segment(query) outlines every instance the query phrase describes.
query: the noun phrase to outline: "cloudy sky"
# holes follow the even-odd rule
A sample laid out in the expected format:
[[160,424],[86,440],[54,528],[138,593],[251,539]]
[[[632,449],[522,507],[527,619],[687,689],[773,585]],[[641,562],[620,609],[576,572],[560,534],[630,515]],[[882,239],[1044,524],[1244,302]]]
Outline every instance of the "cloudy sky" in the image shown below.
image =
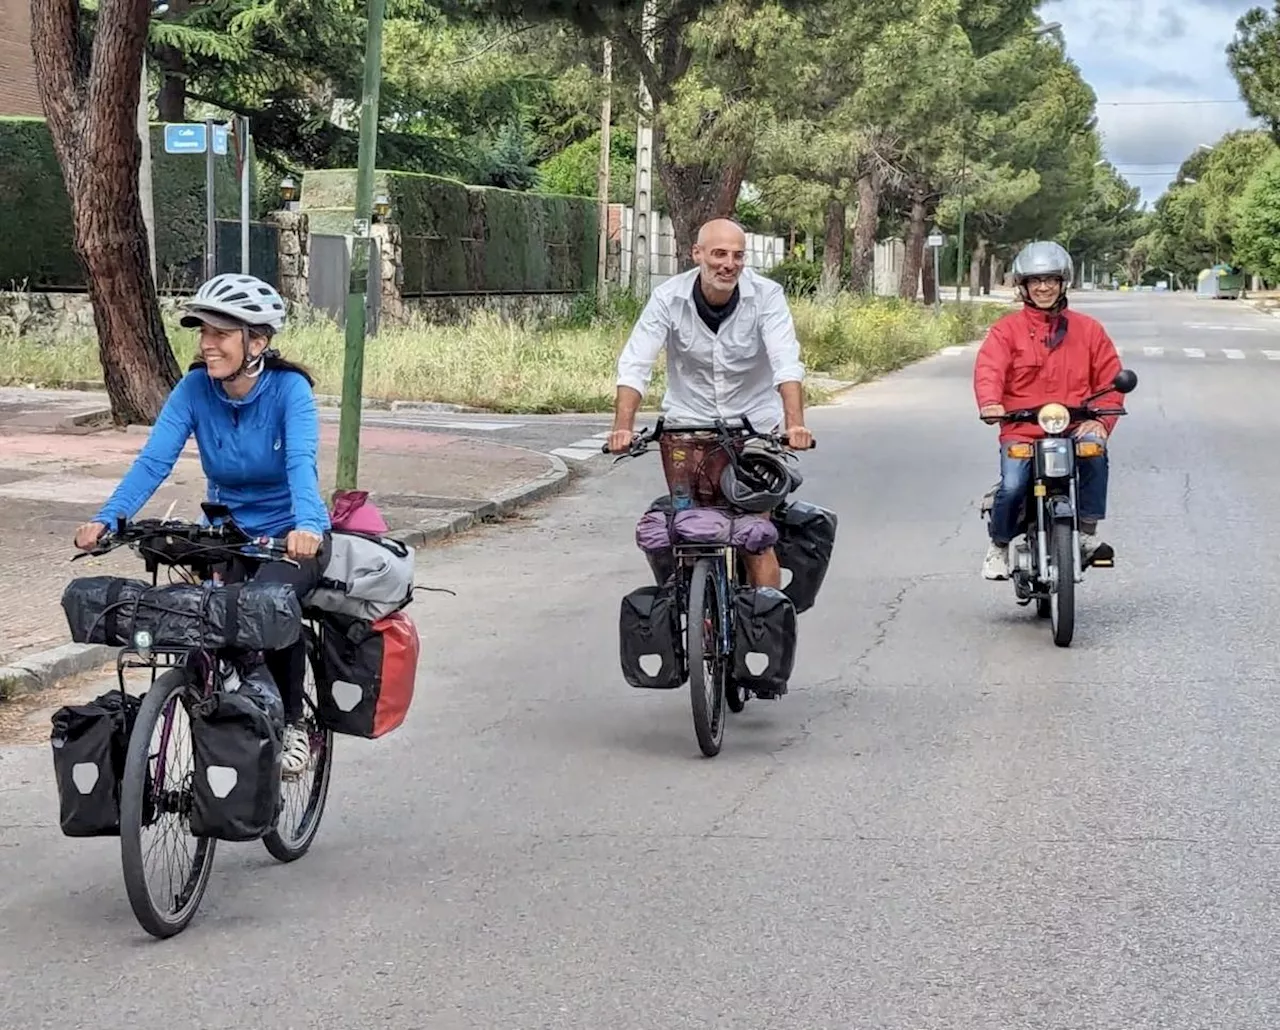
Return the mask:
[[[1272,6],[1254,0],[1047,0],[1040,10],[1042,20],[1062,23],[1068,51],[1097,95],[1099,124],[1104,136],[1105,154],[1134,185],[1141,187],[1145,201],[1154,202],[1172,178],[1182,160],[1200,143],[1212,143],[1226,131],[1252,124],[1226,63],[1225,46],[1233,38],[1236,19],[1253,6]],[[1188,104],[1192,100],[1233,100],[1226,104]]]

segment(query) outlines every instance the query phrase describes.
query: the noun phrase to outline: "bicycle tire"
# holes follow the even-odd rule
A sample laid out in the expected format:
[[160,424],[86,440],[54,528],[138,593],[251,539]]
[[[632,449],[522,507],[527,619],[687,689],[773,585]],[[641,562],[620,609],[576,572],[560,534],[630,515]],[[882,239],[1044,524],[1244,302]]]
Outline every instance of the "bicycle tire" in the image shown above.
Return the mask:
[[[689,591],[687,631],[687,649],[692,712],[695,731],[700,749],[706,757],[714,757],[720,752],[724,736],[725,662],[717,653],[718,634],[724,614],[720,606],[713,559],[701,558],[693,566]],[[708,644],[712,659],[709,685],[707,665]],[[706,629],[711,621],[711,633],[708,641]],[[708,685],[713,693],[708,697]]]
[[[126,891],[134,914],[140,925],[151,935],[162,939],[174,936],[186,928],[198,909],[209,881],[217,842],[211,838],[191,838],[197,842],[191,867],[178,896],[183,901],[175,914],[162,913],[153,901],[147,878],[141,838],[150,782],[150,749],[152,736],[169,702],[181,703],[183,692],[194,693],[198,682],[192,669],[179,668],[166,671],[155,682],[142,701],[129,739],[120,802],[121,856]],[[181,820],[189,827],[190,782],[185,785],[188,812]],[[181,809],[183,790],[180,786],[175,792]]]
[[[307,805],[299,825],[303,827],[295,839],[286,838],[276,827],[262,839],[266,849],[278,862],[289,863],[297,860],[305,855],[316,838],[327,801],[332,768],[333,744],[335,736],[332,730],[324,726],[319,718],[317,703],[306,695],[307,685],[304,681],[304,709],[309,706],[308,731],[313,743],[312,750],[315,755],[315,741],[318,737],[323,743]],[[314,692],[318,668],[316,639],[313,632],[308,628],[303,631],[306,642],[308,667],[311,671],[310,686]],[[279,817],[284,818],[283,806]]]

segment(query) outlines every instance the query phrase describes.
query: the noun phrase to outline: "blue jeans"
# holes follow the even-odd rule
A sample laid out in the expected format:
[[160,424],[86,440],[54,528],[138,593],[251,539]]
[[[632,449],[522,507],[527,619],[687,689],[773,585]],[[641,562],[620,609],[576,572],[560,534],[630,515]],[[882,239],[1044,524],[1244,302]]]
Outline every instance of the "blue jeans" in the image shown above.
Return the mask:
[[[1032,475],[1032,459],[1008,457],[1005,445],[1000,445],[1001,483],[995,495],[988,528],[991,541],[998,546],[1006,546],[1020,531],[1019,522],[1025,496],[1030,486]],[[1105,518],[1109,467],[1108,455],[1105,448],[1101,456],[1089,458],[1078,458],[1078,517],[1082,530],[1092,531],[1097,522]],[[1106,444],[1092,434],[1086,434],[1081,439]]]

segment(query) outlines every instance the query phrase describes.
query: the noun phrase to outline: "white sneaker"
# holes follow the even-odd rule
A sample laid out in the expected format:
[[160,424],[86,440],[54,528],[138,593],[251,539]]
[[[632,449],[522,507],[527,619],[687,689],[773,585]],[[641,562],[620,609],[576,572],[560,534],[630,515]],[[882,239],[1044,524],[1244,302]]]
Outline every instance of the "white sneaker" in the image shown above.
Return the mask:
[[289,725],[284,729],[282,752],[282,775],[287,778],[296,778],[306,769],[311,757],[309,736],[301,726]]
[[988,580],[1004,580],[1009,578],[1008,546],[999,546],[990,542],[983,562],[982,571],[983,577]]
[[1099,546],[1100,542],[1096,533],[1088,534],[1082,532],[1079,534],[1082,565],[1087,565]]

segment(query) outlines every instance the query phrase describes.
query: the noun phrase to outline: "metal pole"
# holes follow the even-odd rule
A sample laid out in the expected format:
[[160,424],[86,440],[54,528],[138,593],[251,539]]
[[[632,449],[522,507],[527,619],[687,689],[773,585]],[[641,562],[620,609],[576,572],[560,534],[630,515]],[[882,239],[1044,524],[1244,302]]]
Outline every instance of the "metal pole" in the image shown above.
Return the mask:
[[603,305],[607,296],[607,262],[609,227],[609,192],[610,170],[611,124],[612,43],[606,39],[603,48],[603,72],[604,94],[602,105],[600,139],[601,148],[598,172],[598,199],[599,207],[597,289],[598,300]]
[[934,306],[935,316],[940,314],[940,302],[941,288],[939,275],[940,255],[940,247],[932,247],[933,255],[934,276],[935,288]]
[[368,0],[368,21],[361,114],[352,255],[345,318],[345,355],[336,480],[338,490],[354,490],[357,482],[364,354],[371,240],[370,234],[373,200],[373,179],[376,159],[378,98],[381,72],[382,28],[385,0]]
[[241,272],[245,275],[250,274],[250,154],[249,121],[247,116],[239,118],[239,128],[241,160],[240,205],[241,235]]
[[[652,197],[651,187],[653,156],[652,99],[642,73],[639,89],[639,106],[636,153],[635,192],[632,237],[631,287],[636,296],[644,300],[650,293]],[[654,55],[654,36],[656,17],[656,0],[645,0],[642,15],[642,40],[651,61]]]
[[967,136],[962,143],[962,166],[960,188],[960,203],[957,245],[956,274],[957,279],[956,288],[956,298],[958,304],[961,300],[961,289],[964,247],[965,213],[965,184],[964,180],[967,169]]
[[211,279],[216,273],[215,185],[214,120],[207,118],[205,122],[206,184],[206,235],[205,258],[205,279]]
[[156,286],[156,253],[151,148],[150,139],[147,68],[145,51],[141,65],[141,87],[137,115],[137,124],[141,147],[141,157],[139,167],[139,191],[148,245],[150,270],[153,286]]

